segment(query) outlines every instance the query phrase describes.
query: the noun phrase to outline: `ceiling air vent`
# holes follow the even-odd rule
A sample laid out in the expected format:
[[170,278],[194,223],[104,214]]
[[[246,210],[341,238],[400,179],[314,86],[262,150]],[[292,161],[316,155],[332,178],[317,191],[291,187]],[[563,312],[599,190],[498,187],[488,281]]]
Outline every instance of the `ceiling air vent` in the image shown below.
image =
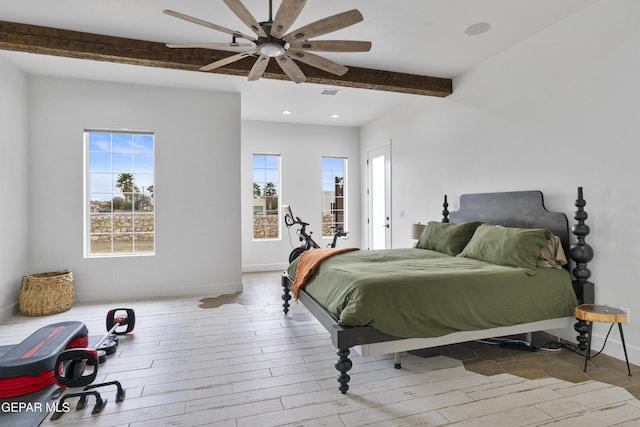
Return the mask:
[[330,89],[324,88],[326,89],[322,89],[320,93],[323,95],[335,96],[336,95],[340,92],[340,89]]

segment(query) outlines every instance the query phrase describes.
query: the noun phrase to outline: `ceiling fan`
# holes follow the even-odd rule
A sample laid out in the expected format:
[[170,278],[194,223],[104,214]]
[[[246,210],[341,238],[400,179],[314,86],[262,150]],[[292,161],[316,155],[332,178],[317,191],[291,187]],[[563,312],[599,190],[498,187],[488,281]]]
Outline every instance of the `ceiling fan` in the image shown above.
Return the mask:
[[[251,47],[252,49],[236,54],[201,67],[200,71],[210,71],[250,56],[258,58],[249,73],[248,80],[257,80],[263,75],[271,58],[273,58],[291,80],[297,83],[305,81],[306,77],[295,60],[342,77],[349,69],[329,59],[312,53],[309,51],[336,52],[365,52],[371,50],[371,41],[323,40],[314,41],[309,39],[342,29],[362,21],[364,16],[356,9],[346,11],[314,22],[292,31],[288,31],[304,7],[306,0],[283,0],[274,18],[272,17],[273,1],[269,0],[269,21],[258,22],[240,0],[224,0],[224,2],[238,18],[250,28],[257,36],[252,36],[171,10],[163,10],[165,14],[231,35],[233,40],[229,43],[213,43],[165,44],[171,48],[203,48],[214,49],[228,47]],[[236,39],[243,39],[253,43],[239,43]]]

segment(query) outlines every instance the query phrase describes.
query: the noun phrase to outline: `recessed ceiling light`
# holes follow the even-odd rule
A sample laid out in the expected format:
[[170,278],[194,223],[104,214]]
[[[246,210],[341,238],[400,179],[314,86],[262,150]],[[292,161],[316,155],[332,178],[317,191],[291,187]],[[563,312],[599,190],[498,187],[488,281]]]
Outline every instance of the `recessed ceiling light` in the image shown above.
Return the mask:
[[333,115],[332,113],[330,117],[334,119],[336,119],[340,117],[340,115],[335,113]]
[[492,26],[488,23],[484,22],[480,22],[471,25],[465,29],[465,34],[469,35],[470,36],[475,36],[480,35],[488,31],[491,27]]
[[292,114],[292,111],[288,110],[283,110],[282,113],[284,115],[288,115]]

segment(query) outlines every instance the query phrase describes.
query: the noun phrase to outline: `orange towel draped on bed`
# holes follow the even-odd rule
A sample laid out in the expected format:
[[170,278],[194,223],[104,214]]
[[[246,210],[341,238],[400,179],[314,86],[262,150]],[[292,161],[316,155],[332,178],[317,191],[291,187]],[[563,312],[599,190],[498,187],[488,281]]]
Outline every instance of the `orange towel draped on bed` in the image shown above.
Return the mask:
[[350,251],[358,250],[358,248],[321,248],[319,249],[306,250],[300,255],[294,281],[293,288],[294,300],[298,301],[298,294],[300,289],[305,285],[307,281],[316,270],[320,263],[331,256]]

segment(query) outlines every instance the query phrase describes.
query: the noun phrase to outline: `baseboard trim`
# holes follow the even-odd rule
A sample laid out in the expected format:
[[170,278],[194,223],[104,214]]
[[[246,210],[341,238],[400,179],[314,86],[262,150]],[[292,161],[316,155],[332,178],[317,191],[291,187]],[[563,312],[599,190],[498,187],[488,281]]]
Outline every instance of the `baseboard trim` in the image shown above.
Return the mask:
[[262,264],[242,265],[242,273],[259,272],[267,272],[283,270],[283,271],[287,269],[289,265],[288,263],[275,263],[271,264]]
[[11,318],[11,317],[19,312],[19,302],[15,302],[5,307],[0,308],[0,322],[3,322]]
[[126,292],[118,289],[113,289],[107,292],[94,291],[90,292],[79,292],[76,289],[76,302],[103,302],[129,300],[141,300],[157,298],[203,297],[208,297],[226,294],[231,294],[243,291],[243,282],[234,282],[232,283],[203,284],[199,285],[154,288],[132,289],[127,289]]

